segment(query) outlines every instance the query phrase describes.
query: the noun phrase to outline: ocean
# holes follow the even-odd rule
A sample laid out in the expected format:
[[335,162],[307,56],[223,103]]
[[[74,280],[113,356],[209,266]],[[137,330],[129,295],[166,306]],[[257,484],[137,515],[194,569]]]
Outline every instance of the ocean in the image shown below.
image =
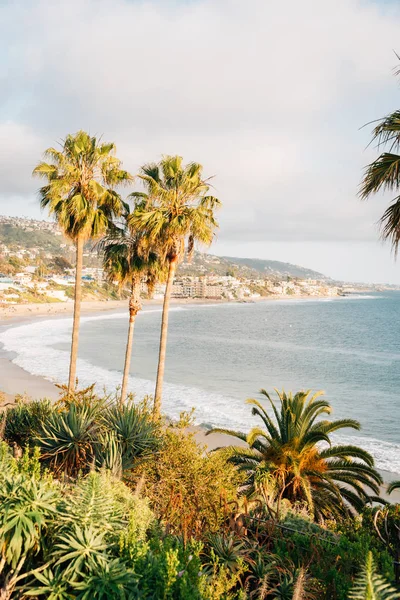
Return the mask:
[[[171,308],[163,406],[164,412],[173,418],[195,406],[197,423],[247,430],[255,423],[245,402],[248,397],[259,398],[260,387],[272,392],[274,388],[296,391],[301,389],[324,390],[333,408],[332,418],[352,418],[361,421],[361,433],[346,430],[335,438],[340,442],[357,443],[372,453],[379,468],[400,474],[400,292],[385,292],[334,299],[297,300],[293,299],[241,304],[237,303],[175,306]],[[71,319],[54,318],[14,326],[0,333],[0,341],[15,363],[31,373],[44,376],[54,381],[67,381]],[[127,326],[127,311],[82,317],[78,373],[81,387],[96,382],[99,390],[104,387],[110,390],[120,383],[124,357]],[[138,398],[153,393],[157,362],[161,307],[150,306],[139,314],[135,328],[130,387]]]

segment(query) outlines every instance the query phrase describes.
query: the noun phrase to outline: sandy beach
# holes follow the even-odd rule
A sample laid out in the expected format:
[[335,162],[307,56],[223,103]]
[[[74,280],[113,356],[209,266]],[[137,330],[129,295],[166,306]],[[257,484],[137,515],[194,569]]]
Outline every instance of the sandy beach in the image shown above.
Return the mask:
[[[68,302],[39,303],[17,304],[0,304],[0,323],[5,320],[47,316],[73,315],[74,302]],[[343,297],[337,296],[320,296],[298,295],[293,296],[283,295],[274,295],[245,300],[234,300],[202,298],[171,298],[171,304],[215,304],[238,303],[247,303],[304,300],[315,301],[327,299],[332,299],[339,300]],[[100,312],[128,308],[128,301],[126,300],[111,300],[83,301],[81,310],[82,314],[90,312]],[[142,299],[143,306],[162,305],[164,299]]]
[[[4,396],[2,406],[9,406],[13,404],[16,396],[21,395],[33,398],[48,398],[52,400],[58,399],[60,391],[53,383],[40,376],[32,375],[14,363],[8,357],[4,356],[0,358],[0,389]],[[0,308],[0,326],[15,326],[21,323],[33,320],[53,318],[63,316],[72,316],[73,310],[73,302],[63,303],[15,305]],[[228,436],[220,434],[212,434],[206,437],[206,430],[200,427],[195,426],[189,429],[195,434],[197,441],[207,447],[210,452],[219,446],[238,445],[240,441]],[[91,301],[82,303],[82,314],[92,313],[96,314],[106,311],[119,311],[127,309],[127,300],[120,301]],[[400,474],[380,470],[385,483],[381,493],[382,497],[392,502],[400,502],[400,490],[392,493],[390,497],[385,493],[387,484],[400,478]],[[173,304],[217,304],[225,301],[188,299],[173,299]],[[161,305],[163,300],[144,300],[142,305]],[[265,300],[273,300],[279,298],[269,298]]]

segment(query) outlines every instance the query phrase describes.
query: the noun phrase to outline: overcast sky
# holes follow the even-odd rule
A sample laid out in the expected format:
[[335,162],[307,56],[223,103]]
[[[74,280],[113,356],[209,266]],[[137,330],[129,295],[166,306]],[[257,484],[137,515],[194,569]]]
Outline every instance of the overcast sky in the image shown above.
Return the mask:
[[356,195],[363,167],[376,156],[374,148],[366,150],[372,126],[359,130],[362,125],[400,107],[400,82],[392,74],[397,61],[393,51],[400,53],[400,3],[381,0],[184,0],[70,0],[2,1],[0,9],[0,74],[1,78],[0,117],[0,213],[40,217],[36,194],[38,183],[30,174],[45,148],[81,128],[115,142],[125,167],[134,174],[142,163],[159,159],[162,154],[181,154],[185,160],[202,162],[206,175],[214,175],[215,192],[223,202],[218,240],[211,251],[222,254],[283,260],[317,269],[332,277],[350,280],[400,283],[400,260],[395,264],[388,245],[380,244],[377,222],[391,196],[361,202]]

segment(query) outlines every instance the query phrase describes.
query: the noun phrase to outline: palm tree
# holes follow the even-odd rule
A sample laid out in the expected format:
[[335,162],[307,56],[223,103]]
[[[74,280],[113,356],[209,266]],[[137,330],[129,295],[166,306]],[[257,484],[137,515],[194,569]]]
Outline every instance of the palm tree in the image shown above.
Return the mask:
[[115,145],[111,143],[103,143],[83,131],[78,131],[75,135],[67,135],[60,149],[48,148],[45,152],[45,157],[50,162],[40,162],[35,168],[32,174],[44,178],[46,183],[39,191],[41,207],[48,210],[49,214],[54,216],[64,234],[72,240],[76,247],[76,266],[75,299],[68,390],[70,394],[74,390],[76,381],[76,366],[79,336],[80,309],[82,294],[82,282],[83,252],[85,241],[102,235],[107,229],[112,218],[120,215],[127,208],[114,188],[120,184],[131,180],[131,176],[121,168],[121,162],[115,155]]
[[322,391],[311,396],[309,391],[294,394],[277,391],[280,406],[279,408],[264,389],[260,393],[270,401],[274,419],[268,413],[261,403],[254,399],[246,401],[252,406],[252,414],[260,418],[266,429],[255,427],[248,434],[224,429],[214,429],[208,433],[219,432],[234,436],[246,443],[247,447],[232,447],[229,461],[237,466],[246,476],[243,492],[251,498],[261,495],[270,513],[279,519],[280,507],[283,499],[306,504],[316,520],[350,513],[350,507],[358,511],[371,499],[364,487],[369,488],[374,494],[379,495],[379,486],[382,482],[381,476],[373,467],[374,461],[370,454],[361,448],[350,445],[333,445],[329,436],[334,432],[347,427],[359,430],[359,422],[349,419],[330,421],[318,417],[331,412],[330,403],[321,397]]
[[373,131],[372,142],[377,142],[377,148],[385,147],[387,151],[381,153],[379,157],[366,167],[360,190],[361,199],[368,199],[371,195],[381,191],[390,191],[394,193],[395,197],[380,219],[382,239],[390,241],[396,256],[400,239],[400,156],[399,152],[400,148],[400,111],[396,111],[380,121]]
[[141,281],[144,277],[151,288],[163,275],[162,265],[157,254],[147,248],[147,244],[143,234],[131,231],[126,227],[123,229],[117,228],[100,242],[99,248],[103,256],[103,264],[108,276],[109,281],[118,283],[121,288],[130,286],[129,313],[129,323],[123,377],[120,400],[122,404],[126,397],[130,369],[135,319],[142,307],[140,296]]
[[391,482],[388,486],[387,491],[387,492],[389,495],[394,491],[400,489],[400,480],[399,480]]
[[208,246],[212,242],[215,231],[218,225],[214,217],[214,211],[220,204],[219,200],[209,194],[209,180],[202,179],[202,166],[197,163],[190,163],[184,166],[180,156],[165,156],[158,164],[154,163],[142,167],[139,176],[147,192],[135,192],[131,195],[136,201],[135,209],[128,218],[131,227],[140,231],[145,230],[150,242],[160,248],[161,255],[168,265],[168,275],[163,307],[158,366],[154,405],[154,417],[159,418],[161,408],[162,390],[165,366],[168,325],[168,313],[174,277],[178,263],[183,258],[186,244],[189,258],[193,251],[195,240]]

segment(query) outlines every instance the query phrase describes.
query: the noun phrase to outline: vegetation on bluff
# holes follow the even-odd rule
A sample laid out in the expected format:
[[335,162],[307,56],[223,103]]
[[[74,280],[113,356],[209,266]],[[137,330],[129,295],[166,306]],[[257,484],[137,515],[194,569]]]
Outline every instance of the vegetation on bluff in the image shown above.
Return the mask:
[[231,456],[227,459],[246,475],[242,490],[250,499],[261,494],[271,516],[279,519],[282,501],[286,499],[293,503],[303,504],[317,521],[348,515],[351,510],[361,511],[366,503],[377,498],[369,496],[368,489],[375,496],[379,496],[379,487],[383,479],[373,467],[373,458],[369,453],[356,446],[331,444],[330,434],[344,428],[360,429],[359,423],[349,419],[330,421],[318,418],[331,412],[330,402],[321,397],[322,393],[299,392],[295,395],[277,392],[280,406],[276,405],[268,393],[262,389],[261,394],[268,399],[274,415],[274,421],[261,403],[253,399],[247,401],[252,407],[252,414],[262,420],[265,430],[255,427],[248,434],[222,429],[211,430],[236,437],[246,443],[248,447],[231,447]]
[[[394,559],[400,548],[398,533],[400,525],[399,505],[371,506],[366,493],[360,494],[356,513],[341,490],[341,500],[317,511],[308,494],[293,495],[294,490],[303,490],[307,476],[326,485],[327,471],[312,468],[312,474],[296,467],[310,460],[293,453],[293,436],[288,439],[286,462],[256,461],[249,470],[233,458],[240,455],[228,448],[209,453],[187,430],[191,415],[184,415],[176,425],[153,419],[150,400],[136,404],[131,396],[124,405],[110,397],[98,397],[92,387],[72,395],[65,394],[55,406],[44,400],[32,402],[22,400],[3,414],[1,424],[4,442],[0,444],[0,549],[0,599],[142,598],[147,599],[208,600],[299,599],[396,598]],[[274,434],[251,431],[245,439],[260,454],[272,445],[276,456],[282,457],[282,434],[292,427],[303,429],[297,445],[307,454],[329,428],[338,429],[338,422],[328,422],[319,417],[327,412],[326,400],[301,394],[281,394],[281,412],[276,412]],[[366,457],[353,449],[340,472],[353,474],[354,463],[366,464]],[[265,406],[253,403],[253,407],[271,426]],[[380,479],[369,464],[370,487]],[[342,454],[336,459],[337,446],[332,446],[332,462],[345,460]],[[263,477],[253,476],[261,464]],[[328,498],[333,491],[329,480]]]

